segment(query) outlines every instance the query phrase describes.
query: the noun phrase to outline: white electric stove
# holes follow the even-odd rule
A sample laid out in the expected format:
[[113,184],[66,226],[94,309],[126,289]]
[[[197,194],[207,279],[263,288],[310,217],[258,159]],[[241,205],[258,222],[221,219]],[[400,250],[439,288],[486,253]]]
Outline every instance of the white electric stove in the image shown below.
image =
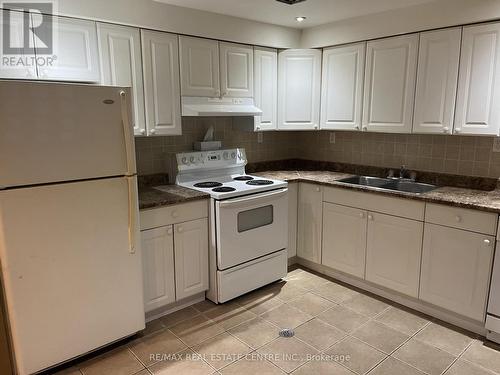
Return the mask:
[[229,149],[213,151],[183,153],[177,155],[178,174],[176,180],[178,185],[210,194],[210,287],[206,297],[216,303],[222,303],[265,285],[285,277],[287,273],[288,219],[288,189],[285,181],[262,178],[245,174],[245,168],[247,161],[244,149]]

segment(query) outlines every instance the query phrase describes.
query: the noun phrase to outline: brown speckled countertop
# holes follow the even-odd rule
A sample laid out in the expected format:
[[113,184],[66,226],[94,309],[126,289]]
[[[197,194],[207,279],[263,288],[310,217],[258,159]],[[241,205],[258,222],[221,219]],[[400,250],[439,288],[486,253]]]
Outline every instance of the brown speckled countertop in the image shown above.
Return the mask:
[[454,187],[440,187],[433,191],[421,194],[417,194],[386,190],[348,184],[338,182],[338,180],[354,175],[346,173],[329,171],[276,170],[278,171],[265,171],[253,173],[262,177],[284,180],[290,182],[307,182],[336,187],[363,191],[367,191],[378,194],[400,197],[434,203],[443,204],[459,207],[475,209],[496,213],[500,213],[500,189],[489,191],[464,188]]
[[183,203],[191,201],[210,198],[208,194],[191,189],[186,188],[175,185],[165,185],[168,191],[161,191],[149,186],[139,186],[139,209],[141,210]]

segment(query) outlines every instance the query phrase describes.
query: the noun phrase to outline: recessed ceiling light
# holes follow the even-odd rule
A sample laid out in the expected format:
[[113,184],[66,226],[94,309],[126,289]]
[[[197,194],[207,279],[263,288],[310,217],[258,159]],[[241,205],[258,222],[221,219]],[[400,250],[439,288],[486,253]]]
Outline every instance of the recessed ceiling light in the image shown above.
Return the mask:
[[298,16],[300,17],[295,17],[295,20],[298,22],[302,22],[306,20],[306,17],[302,16]]

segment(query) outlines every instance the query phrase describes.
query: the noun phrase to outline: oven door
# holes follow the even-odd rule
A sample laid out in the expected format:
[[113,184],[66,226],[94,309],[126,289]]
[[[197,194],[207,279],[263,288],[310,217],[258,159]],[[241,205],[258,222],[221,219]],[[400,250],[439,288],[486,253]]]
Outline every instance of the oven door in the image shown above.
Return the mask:
[[285,249],[288,245],[288,188],[216,202],[217,263],[220,271],[280,250]]

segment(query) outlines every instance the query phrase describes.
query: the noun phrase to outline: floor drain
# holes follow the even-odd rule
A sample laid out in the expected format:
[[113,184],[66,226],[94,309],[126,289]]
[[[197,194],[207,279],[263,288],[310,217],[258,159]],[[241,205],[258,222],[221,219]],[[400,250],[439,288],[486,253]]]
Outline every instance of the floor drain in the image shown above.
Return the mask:
[[290,338],[288,337],[293,337],[295,333],[293,329],[284,329],[280,330],[279,334],[281,337],[285,337]]

